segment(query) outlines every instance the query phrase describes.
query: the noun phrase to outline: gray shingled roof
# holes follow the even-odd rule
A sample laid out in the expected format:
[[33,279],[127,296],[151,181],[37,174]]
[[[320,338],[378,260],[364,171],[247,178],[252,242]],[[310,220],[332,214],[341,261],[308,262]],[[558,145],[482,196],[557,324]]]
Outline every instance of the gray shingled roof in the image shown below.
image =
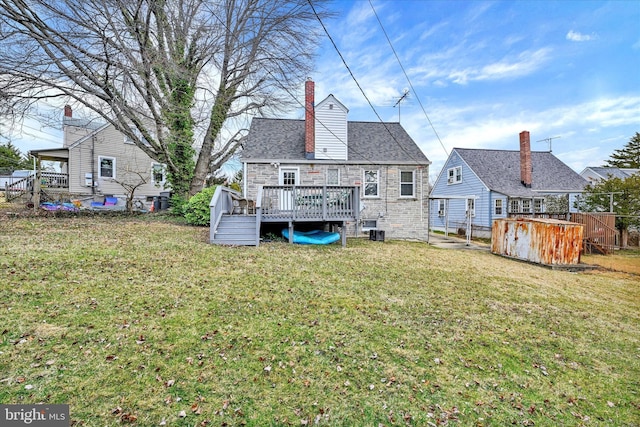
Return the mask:
[[633,174],[640,172],[640,169],[623,168],[611,167],[588,167],[593,171],[599,175],[606,179],[610,176],[621,179],[625,179],[629,177]]
[[456,151],[489,189],[513,197],[530,197],[543,191],[579,192],[589,183],[550,152],[532,152],[532,188],[526,188],[521,184],[520,165],[520,151],[504,150],[474,149],[455,148]]
[[[399,123],[363,122],[349,121],[347,126],[348,138],[348,163],[394,163],[401,164],[405,163],[426,165],[431,163],[413,140]],[[251,125],[241,156],[242,161],[260,161],[305,160],[304,120],[259,118],[254,118]]]

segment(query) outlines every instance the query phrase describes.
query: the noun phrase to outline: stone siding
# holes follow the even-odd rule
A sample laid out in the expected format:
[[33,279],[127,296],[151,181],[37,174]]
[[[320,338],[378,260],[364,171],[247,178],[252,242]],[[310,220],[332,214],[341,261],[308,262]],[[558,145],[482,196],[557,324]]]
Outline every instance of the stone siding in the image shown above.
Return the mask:
[[[326,185],[327,169],[338,169],[340,176],[339,186],[361,186],[361,204],[363,208],[360,213],[361,222],[367,220],[377,220],[377,230],[384,230],[386,239],[408,239],[427,240],[429,182],[428,184],[428,165],[377,165],[355,164],[288,164],[273,165],[269,163],[248,163],[246,169],[246,197],[255,200],[260,186],[267,185],[278,185],[279,166],[299,168],[299,186]],[[363,197],[364,170],[379,170],[379,197]],[[400,197],[400,171],[414,171],[414,189],[415,197]],[[362,229],[353,223],[348,225],[348,235],[352,237],[356,235],[356,230]],[[361,231],[359,236],[368,235]]]

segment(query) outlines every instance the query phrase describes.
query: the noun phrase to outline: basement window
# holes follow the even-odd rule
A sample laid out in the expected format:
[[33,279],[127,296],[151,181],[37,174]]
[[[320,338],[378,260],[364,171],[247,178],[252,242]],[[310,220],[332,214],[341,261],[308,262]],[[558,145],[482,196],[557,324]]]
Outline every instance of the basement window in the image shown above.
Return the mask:
[[377,220],[363,220],[362,223],[362,231],[363,233],[367,233],[371,230],[376,230],[377,228]]

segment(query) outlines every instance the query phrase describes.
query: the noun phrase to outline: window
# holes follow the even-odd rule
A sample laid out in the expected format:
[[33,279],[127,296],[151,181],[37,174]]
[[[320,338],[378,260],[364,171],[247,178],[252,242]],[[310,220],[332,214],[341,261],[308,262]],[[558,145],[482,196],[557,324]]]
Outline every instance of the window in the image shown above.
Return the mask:
[[379,171],[375,170],[364,170],[364,197],[378,197],[379,193]]
[[166,173],[166,169],[165,165],[157,163],[153,163],[151,171],[151,180],[152,184],[156,185],[160,185],[164,184],[166,179],[165,175]]
[[415,197],[414,189],[415,185],[414,184],[414,171],[400,171],[400,197]]
[[454,184],[461,183],[462,181],[462,166],[458,166],[453,168],[448,169],[448,179],[447,183],[450,184]]
[[466,210],[467,215],[473,217],[475,216],[475,199],[467,199],[467,203]]
[[282,173],[282,185],[287,186],[292,186],[296,185],[297,177],[296,179],[297,174],[296,171],[292,170],[283,170]]
[[377,220],[363,220],[362,223],[362,232],[367,232],[371,230],[376,230],[377,228]]
[[503,213],[503,200],[501,199],[496,199],[494,203],[495,210],[494,208],[495,215],[502,215]]
[[329,185],[336,185],[334,186],[340,185],[340,178],[339,169],[329,169],[327,170],[326,179],[326,184]]
[[539,213],[543,212],[543,205],[544,199],[534,199],[534,212]]
[[110,178],[115,179],[116,177],[115,166],[116,168],[116,159],[109,157],[105,157],[99,156],[99,178]]
[[513,213],[519,213],[520,211],[520,207],[519,200],[517,199],[512,199],[510,202],[510,212]]
[[446,200],[441,200],[438,200],[438,216],[440,217],[444,217],[446,214]]
[[531,211],[531,200],[529,199],[523,199],[522,201],[521,208],[521,212],[526,213],[530,213]]

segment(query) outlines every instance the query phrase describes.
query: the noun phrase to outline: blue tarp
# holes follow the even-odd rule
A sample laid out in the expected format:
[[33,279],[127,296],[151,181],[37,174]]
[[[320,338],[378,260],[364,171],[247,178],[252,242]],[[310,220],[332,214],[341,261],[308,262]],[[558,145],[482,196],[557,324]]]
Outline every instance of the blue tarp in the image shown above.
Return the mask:
[[[294,231],[293,236],[293,243],[302,244],[311,244],[324,245],[336,242],[336,241],[340,240],[340,233],[327,232],[319,230],[313,230],[308,232]],[[289,229],[282,229],[282,236],[289,240]]]

